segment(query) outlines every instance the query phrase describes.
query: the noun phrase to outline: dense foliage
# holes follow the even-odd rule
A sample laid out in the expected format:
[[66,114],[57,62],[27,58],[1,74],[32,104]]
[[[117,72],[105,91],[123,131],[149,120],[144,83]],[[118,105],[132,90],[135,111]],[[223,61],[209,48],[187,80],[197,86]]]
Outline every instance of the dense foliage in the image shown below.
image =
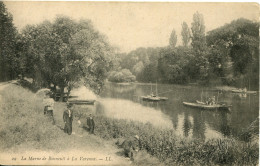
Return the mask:
[[259,31],[259,24],[246,19],[242,19],[235,20],[230,23],[209,32],[208,32],[206,36],[204,19],[202,14],[196,12],[193,17],[193,21],[190,30],[187,23],[183,22],[181,36],[182,36],[183,46],[176,47],[175,45],[177,41],[176,33],[174,29],[169,37],[169,46],[158,48],[139,48],[127,54],[119,54],[117,55],[115,71],[119,71],[123,68],[129,69],[136,77],[136,80],[142,82],[150,82],[173,83],[179,84],[196,83],[211,85],[222,85],[220,84],[236,86],[240,88],[245,87],[249,89],[258,89],[259,76]]
[[182,22],[182,29],[181,33],[183,46],[176,46],[177,40],[177,35],[174,28],[169,36],[169,46],[158,48],[138,48],[128,53],[122,53],[114,54],[113,50],[109,45],[105,37],[98,32],[93,26],[90,20],[84,20],[76,21],[64,16],[58,16],[53,22],[45,21],[37,25],[27,25],[19,34],[16,30],[12,22],[12,16],[7,11],[3,2],[0,2],[0,19],[1,23],[0,50],[0,80],[8,80],[16,78],[19,76],[32,78],[36,87],[47,87],[51,85],[58,85],[62,90],[67,86],[69,90],[79,83],[83,84],[92,88],[95,92],[99,93],[103,86],[109,70],[113,69],[109,74],[109,80],[115,82],[129,82],[133,81],[148,82],[175,83],[180,84],[195,83],[219,85],[220,84],[231,85],[251,89],[258,89],[259,76],[259,23],[244,19],[235,20],[230,23],[211,31],[206,34],[205,30],[206,26],[204,20],[203,15],[197,12],[193,15],[193,21],[190,29],[186,22]]
[[222,80],[227,84],[237,84],[237,86],[249,87],[252,86],[258,87],[259,77],[259,24],[245,19],[239,19],[221,27],[216,29],[209,32],[207,38],[207,43],[211,53],[209,60],[212,65],[212,69],[215,74],[219,77],[223,78]]
[[19,34],[16,30],[12,22],[12,15],[8,13],[3,2],[0,2],[0,18],[1,24],[0,28],[1,34],[0,39],[1,43],[0,56],[0,80],[8,80],[17,78],[19,74],[21,78],[28,77],[33,79],[34,86],[39,88],[44,87],[49,87],[52,85],[60,87],[62,93],[65,87],[67,87],[69,91],[78,83],[82,84],[91,88],[97,93],[101,92],[108,70],[111,68],[112,64],[113,51],[103,35],[98,32],[93,26],[90,20],[81,20],[77,22],[66,16],[57,16],[54,22],[46,21],[36,25],[27,25]]
[[114,71],[109,74],[108,79],[108,80],[112,82],[116,82],[120,83],[121,82],[133,82],[137,79],[136,78],[128,69],[124,69],[121,71]]
[[102,35],[99,34],[94,28],[89,20],[81,20],[77,22],[67,17],[61,16],[55,19],[54,23],[47,21],[35,26],[33,25],[28,25],[22,32],[22,38],[24,42],[23,48],[25,59],[30,56],[30,59],[23,62],[25,67],[24,71],[30,71],[23,74],[25,75],[29,74],[34,80],[35,84],[41,87],[50,85],[51,84],[58,85],[62,89],[67,86],[70,89],[78,82],[82,79],[85,84],[98,91],[102,88],[106,73],[110,66],[110,55],[112,51]]
[[235,140],[236,139],[213,139],[205,141],[195,140],[188,140],[176,135],[174,131],[169,129],[156,128],[149,123],[145,124],[131,121],[112,119],[102,116],[98,116],[94,119],[96,119],[97,128],[96,129],[96,134],[103,138],[108,139],[117,138],[130,138],[134,135],[139,135],[140,139],[141,149],[146,151],[153,156],[157,157],[160,161],[166,165],[254,165],[258,164],[258,159],[259,151],[258,142],[248,142],[248,143]]
[[0,65],[1,63],[0,70],[0,81],[4,81],[12,79],[16,77],[19,73],[19,54],[15,51],[16,46],[16,42],[17,32],[12,22],[13,20],[12,16],[7,10],[3,2],[1,0],[0,5]]

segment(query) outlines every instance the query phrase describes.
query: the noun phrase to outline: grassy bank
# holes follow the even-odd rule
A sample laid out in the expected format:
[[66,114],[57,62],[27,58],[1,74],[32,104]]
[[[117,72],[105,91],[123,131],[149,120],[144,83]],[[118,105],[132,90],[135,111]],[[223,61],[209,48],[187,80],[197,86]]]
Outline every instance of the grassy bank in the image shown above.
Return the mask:
[[[73,123],[73,130],[74,134],[70,135],[65,134],[62,129],[64,125],[62,118],[63,111],[66,107],[65,103],[55,103],[54,108],[54,117],[57,125],[52,125],[52,121],[43,115],[43,108],[42,99],[38,97],[28,89],[15,85],[11,84],[0,91],[0,148],[1,152],[10,153],[17,153],[22,154],[29,151],[36,152],[65,153],[75,150],[94,157],[102,157],[111,156],[112,161],[106,164],[111,165],[129,165],[130,161],[124,158],[122,153],[122,149],[118,149],[114,143],[114,140],[103,139],[98,136],[92,135],[82,129],[86,124],[84,115],[80,118],[76,110],[75,112],[75,116]],[[160,165],[157,159],[150,157],[151,156],[144,151],[137,155],[135,165],[138,161],[138,165]],[[82,120],[83,126],[79,126],[77,122],[78,119]],[[86,109],[82,109],[82,111],[86,111]],[[76,107],[72,109],[78,109]]]
[[[55,106],[55,116],[60,117],[56,122],[56,127],[43,116],[43,107],[41,99],[36,97],[32,92],[16,85],[10,85],[10,87],[0,92],[2,98],[0,104],[0,120],[1,124],[0,135],[0,147],[1,151],[7,151],[14,152],[18,149],[24,150],[35,149],[58,152],[73,149],[78,149],[87,150],[98,146],[104,151],[109,151],[110,147],[105,147],[104,144],[113,143],[120,138],[127,138],[132,137],[137,134],[140,138],[142,151],[135,156],[135,161],[131,164],[140,165],[258,165],[259,151],[258,142],[243,142],[232,139],[215,139],[205,142],[197,140],[187,140],[175,135],[175,131],[157,128],[148,123],[146,124],[137,122],[113,119],[102,116],[95,116],[96,129],[95,130],[96,136],[84,134],[84,138],[78,138],[74,135],[69,136],[62,131],[58,126],[63,127],[62,116],[62,112],[65,107],[65,103],[57,103]],[[77,125],[77,119],[82,119],[82,121],[86,119],[86,109],[81,110],[75,106],[75,118],[73,126]],[[78,133],[79,128],[74,127],[74,131]],[[85,141],[87,136],[88,141]],[[93,110],[87,110],[91,112]],[[107,142],[104,140],[110,140]]]
[[141,144],[141,148],[146,151],[153,156],[157,157],[160,161],[167,165],[258,165],[258,161],[259,151],[258,143],[247,142],[242,142],[232,139],[215,139],[205,142],[197,140],[186,140],[175,135],[173,130],[164,130],[154,127],[150,124],[145,124],[141,123],[122,120],[116,120],[100,116],[96,118],[96,132],[100,137],[108,139],[113,139],[122,137],[126,138],[131,137],[136,134],[140,135]]

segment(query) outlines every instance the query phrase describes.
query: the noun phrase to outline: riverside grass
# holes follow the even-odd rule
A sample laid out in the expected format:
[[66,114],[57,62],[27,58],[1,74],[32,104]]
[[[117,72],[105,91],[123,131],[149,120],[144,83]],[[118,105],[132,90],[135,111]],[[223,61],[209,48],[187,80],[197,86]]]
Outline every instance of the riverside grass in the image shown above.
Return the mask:
[[[132,137],[137,134],[140,137],[142,150],[135,155],[135,161],[131,164],[136,165],[258,165],[259,148],[258,143],[248,142],[243,142],[232,139],[213,139],[205,142],[198,140],[188,140],[175,135],[175,131],[157,128],[148,123],[146,124],[130,121],[113,119],[102,116],[96,116],[95,119],[96,127],[95,131],[96,135],[107,140],[116,140],[120,138],[127,138]],[[43,107],[40,101],[30,91],[14,85],[11,85],[10,91],[5,90],[0,93],[5,98],[6,104],[1,103],[0,122],[1,120],[0,141],[0,148],[2,149],[14,151],[20,146],[26,147],[27,150],[31,148],[45,150],[54,150],[59,151],[69,147],[62,146],[67,140],[62,134],[58,134],[58,129],[41,116]],[[59,141],[51,141],[49,140],[61,140]]]
[[259,151],[259,147],[258,143],[248,142],[244,142],[233,139],[212,139],[205,142],[198,140],[188,140],[175,135],[173,130],[156,128],[149,123],[145,124],[131,121],[111,119],[106,117],[98,116],[96,119],[96,132],[100,137],[113,139],[123,137],[127,138],[137,134],[139,135],[141,142],[141,149],[146,151],[153,156],[158,158],[162,162],[166,165],[258,165]]

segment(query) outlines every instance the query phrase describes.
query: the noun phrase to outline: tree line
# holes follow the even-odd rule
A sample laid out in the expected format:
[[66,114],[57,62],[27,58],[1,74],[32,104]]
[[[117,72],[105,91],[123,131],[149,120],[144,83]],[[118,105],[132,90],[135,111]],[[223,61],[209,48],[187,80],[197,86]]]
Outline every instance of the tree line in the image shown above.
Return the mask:
[[5,81],[21,77],[21,78],[28,77],[33,79],[34,86],[39,87],[50,87],[50,85],[59,86],[63,92],[66,86],[70,91],[74,86],[83,85],[90,87],[97,93],[101,91],[106,78],[111,81],[116,82],[130,82],[134,81],[145,82],[155,82],[177,84],[199,83],[202,84],[217,84],[234,85],[240,87],[253,87],[258,88],[259,77],[259,31],[259,24],[243,18],[235,20],[230,23],[206,33],[203,15],[198,12],[194,13],[190,29],[186,22],[182,22],[182,46],[175,46],[178,40],[176,31],[173,29],[169,37],[169,45],[165,47],[147,48],[138,48],[128,53],[115,53],[114,49],[109,44],[105,36],[96,30],[90,20],[84,19],[77,21],[65,16],[57,16],[53,22],[46,20],[36,25],[28,25],[19,32],[14,25],[12,16],[7,10],[3,2],[0,3],[0,81]]
[[1,30],[0,43],[1,48],[0,57],[0,62],[1,66],[0,71],[0,81],[6,81],[20,77],[23,78],[25,77],[32,78],[34,86],[41,88],[43,87],[58,86],[63,93],[66,86],[69,91],[74,87],[79,85],[84,85],[90,87],[97,93],[99,93],[103,87],[107,72],[112,67],[113,49],[109,44],[105,36],[101,34],[95,29],[90,20],[83,19],[79,21],[77,21],[65,16],[57,16],[53,22],[46,20],[39,24],[35,25],[28,25],[19,32],[18,32],[13,23],[12,15],[7,10],[3,2],[0,2],[0,25]]
[[186,22],[182,22],[182,29],[181,33],[183,45],[176,47],[177,39],[176,31],[173,29],[169,39],[169,45],[165,47],[149,48],[138,48],[128,53],[116,54],[116,61],[114,66],[114,70],[120,73],[122,69],[127,69],[135,76],[137,81],[144,82],[156,82],[178,84],[183,84],[194,83],[212,85],[227,85],[241,87],[258,88],[259,77],[259,31],[259,23],[242,18],[235,20],[230,23],[213,30],[207,33],[205,31],[205,25],[203,15],[196,11],[193,16],[193,21],[190,29]]

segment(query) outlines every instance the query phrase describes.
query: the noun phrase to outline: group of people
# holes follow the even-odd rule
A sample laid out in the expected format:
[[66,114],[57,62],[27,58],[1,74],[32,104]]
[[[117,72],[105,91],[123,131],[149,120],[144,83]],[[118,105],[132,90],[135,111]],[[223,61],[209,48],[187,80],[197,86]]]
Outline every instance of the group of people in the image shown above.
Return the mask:
[[[139,151],[140,143],[139,137],[140,136],[136,135],[132,138],[130,138],[123,141],[122,143],[118,143],[118,146],[124,149],[124,155],[132,160],[134,159],[134,154],[135,154]],[[72,132],[72,127],[73,117],[72,104],[68,103],[67,104],[67,108],[63,113],[63,120],[65,124],[64,128],[64,132],[71,136]],[[44,115],[48,116],[51,121],[52,121],[53,125],[55,125],[54,114],[53,112],[54,108],[54,101],[51,97],[50,99],[50,95],[46,95],[43,101],[44,103]],[[90,115],[87,118],[87,124],[89,132],[89,133],[94,134],[95,123],[93,118],[92,114],[88,114]],[[78,123],[81,124],[80,120],[79,119]]]
[[214,95],[213,97],[209,97],[207,101],[206,102],[207,105],[212,105],[216,104],[216,100]]
[[[71,136],[72,133],[72,129],[73,115],[73,111],[71,110],[72,104],[68,103],[67,104],[67,108],[63,113],[63,120],[65,124],[64,127],[64,132]],[[51,98],[49,92],[44,98],[43,102],[44,104],[44,115],[48,116],[50,120],[51,120],[53,125],[55,125],[55,121],[53,112],[54,108],[54,100]],[[89,131],[92,134],[94,134],[95,123],[93,118],[91,113],[87,118],[87,123]]]

